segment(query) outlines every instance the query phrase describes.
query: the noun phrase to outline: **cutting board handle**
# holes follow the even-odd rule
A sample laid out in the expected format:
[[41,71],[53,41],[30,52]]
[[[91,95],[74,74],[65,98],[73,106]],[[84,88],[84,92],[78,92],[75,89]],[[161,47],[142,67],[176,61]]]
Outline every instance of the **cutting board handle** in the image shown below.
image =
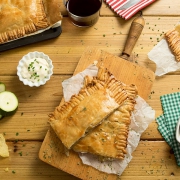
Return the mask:
[[129,56],[130,56],[133,49],[143,29],[145,24],[144,18],[143,18],[141,14],[140,16],[136,17],[133,21],[131,25],[127,39],[125,44],[124,49],[122,53],[122,58],[128,60]]

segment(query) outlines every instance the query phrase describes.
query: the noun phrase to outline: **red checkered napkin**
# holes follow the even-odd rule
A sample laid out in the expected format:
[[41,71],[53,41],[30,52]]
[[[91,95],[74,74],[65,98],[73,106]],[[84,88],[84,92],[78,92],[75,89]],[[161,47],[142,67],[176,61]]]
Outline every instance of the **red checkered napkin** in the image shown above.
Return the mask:
[[131,0],[104,0],[111,8],[111,9],[119,15],[126,20],[130,19],[131,17],[139,11],[141,10],[152,3],[156,1],[157,0],[142,0],[136,4],[126,9],[122,10],[120,8]]

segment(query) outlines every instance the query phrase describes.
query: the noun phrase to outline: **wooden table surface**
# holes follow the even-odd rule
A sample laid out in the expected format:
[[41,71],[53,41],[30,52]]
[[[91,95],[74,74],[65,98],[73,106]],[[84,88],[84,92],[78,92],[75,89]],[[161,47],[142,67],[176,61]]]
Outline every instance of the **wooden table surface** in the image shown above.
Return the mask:
[[[57,38],[38,43],[33,44],[0,53],[0,81],[6,84],[7,90],[14,92],[17,96],[19,100],[19,108],[15,115],[5,118],[0,121],[0,133],[4,133],[10,153],[9,158],[0,158],[0,180],[6,180],[10,179],[19,180],[74,180],[78,180],[78,178],[66,173],[47,164],[38,159],[38,155],[41,145],[49,127],[47,120],[47,114],[53,111],[62,99],[62,81],[72,76],[73,73],[82,54],[87,46],[92,46],[106,51],[115,55],[120,56],[123,49],[129,28],[133,18],[127,21],[119,17],[104,3],[103,4],[100,13],[100,17],[98,21],[94,26],[86,28],[78,28],[71,23],[62,2],[61,11],[64,17],[62,23],[62,34]],[[144,180],[161,179],[163,180],[180,179],[180,170],[176,163],[173,153],[168,145],[157,130],[157,124],[154,120],[149,126],[147,130],[142,134],[140,143],[133,154],[133,158],[123,173],[118,179],[127,180],[131,179]],[[146,23],[142,33],[131,55],[131,60],[140,65],[148,68],[155,72],[156,65],[148,59],[147,53],[163,38],[163,33],[173,28],[175,24],[179,22],[180,18],[180,5],[179,0],[168,1],[166,0],[158,0],[143,10],[144,19]],[[54,73],[50,80],[44,86],[31,88],[22,84],[16,75],[18,62],[24,55],[32,51],[40,51],[50,56],[53,62],[54,68]],[[162,114],[162,110],[160,100],[160,96],[165,94],[179,91],[180,85],[180,71],[166,74],[162,77],[156,78],[151,92],[147,101],[152,108],[156,111],[156,117]]]

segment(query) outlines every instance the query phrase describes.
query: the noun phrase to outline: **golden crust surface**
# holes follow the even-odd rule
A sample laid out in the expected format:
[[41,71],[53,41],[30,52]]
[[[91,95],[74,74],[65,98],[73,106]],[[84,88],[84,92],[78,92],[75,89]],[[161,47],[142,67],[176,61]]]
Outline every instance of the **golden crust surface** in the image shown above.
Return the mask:
[[[52,0],[53,4],[50,5],[50,1],[46,0],[1,0],[0,3],[0,25],[1,23],[0,30],[0,44],[23,37],[26,35],[33,33],[41,29],[47,28],[54,20],[61,20],[62,18],[60,14],[59,6],[55,5],[55,0]],[[55,17],[57,18],[51,18],[52,16],[52,12],[48,9],[50,9],[51,6],[51,9],[55,9],[54,11],[56,16]]]
[[134,109],[135,102],[135,98],[137,94],[137,90],[135,86],[133,85],[129,85],[131,86],[125,86],[126,91],[128,91],[128,97],[121,105],[118,109],[117,109],[109,116],[100,125],[95,128],[84,137],[79,140],[72,148],[74,151],[79,152],[87,152],[98,155],[103,157],[117,159],[124,159],[124,155],[126,154],[127,141],[129,129],[130,120],[131,114]]
[[178,62],[180,61],[180,36],[178,31],[174,29],[173,30],[169,30],[169,31],[165,33],[165,37],[171,50],[175,57]]
[[81,90],[78,95],[72,96],[69,102],[67,102],[62,105],[57,107],[54,112],[49,115],[49,120],[50,124],[59,138],[65,146],[69,149],[74,144],[88,132],[98,125],[115,110],[119,107],[120,104],[124,102],[128,95],[125,90],[122,89],[123,85],[118,81],[105,69],[99,67],[99,71],[97,77],[90,78],[88,75],[85,79],[85,86]]
[[62,20],[62,16],[60,12],[61,1],[59,0],[43,0],[44,9],[46,14],[46,18],[47,18],[49,24],[52,25],[61,20]]

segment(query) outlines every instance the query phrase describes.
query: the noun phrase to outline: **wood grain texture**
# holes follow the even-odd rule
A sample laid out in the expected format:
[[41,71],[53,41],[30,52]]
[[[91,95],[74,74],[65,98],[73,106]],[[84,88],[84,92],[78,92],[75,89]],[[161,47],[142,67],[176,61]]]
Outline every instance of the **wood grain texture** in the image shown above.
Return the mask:
[[[48,152],[46,151],[44,153],[44,160],[46,163],[42,162],[38,157],[39,150],[42,142],[34,141],[17,141],[13,142],[7,142],[9,149],[11,158],[0,158],[0,172],[2,180],[11,179],[19,180],[20,179],[32,180],[33,178],[40,180],[60,180],[58,179],[67,180],[78,180],[80,179],[75,177],[49,165],[49,161],[51,161],[56,157],[50,155],[53,147],[47,144]],[[138,148],[134,151],[132,160],[124,172],[121,177],[116,179],[123,179],[128,180],[136,178],[142,180],[145,178],[149,180],[160,178],[165,179],[178,179],[178,176],[180,176],[179,167],[175,166],[174,163],[175,160],[171,150],[165,142],[161,141],[140,141]],[[94,177],[94,179],[102,180],[107,179],[106,175],[102,176]],[[84,174],[84,176],[91,180],[92,180],[90,171]],[[79,166],[83,166],[82,165],[80,160],[75,166],[77,170]],[[74,175],[76,175],[76,171],[69,168],[69,171],[73,172]],[[49,155],[51,156],[47,156],[47,152]],[[69,165],[72,163],[70,161]],[[8,170],[6,173],[6,168]]]
[[107,68],[108,68],[111,73],[119,80],[129,85],[134,83],[137,87],[138,89],[138,93],[142,98],[147,99],[151,90],[155,77],[154,72],[146,68],[140,66],[124,59],[121,57],[116,56],[105,51],[91,47],[88,47],[84,52],[82,55],[76,68],[74,74],[76,74],[80,72],[86,68],[95,61],[98,61],[98,65],[103,65]]
[[[97,66],[103,65],[105,67],[120,81],[129,85],[134,83],[137,87],[138,91],[138,95],[145,99],[148,99],[155,77],[154,72],[146,68],[140,66],[124,59],[121,57],[116,56],[96,48],[88,47],[83,53],[75,70],[74,75],[82,71],[92,64],[97,60]],[[39,153],[39,158],[44,161],[46,155],[47,156],[56,157],[49,160],[49,164],[64,171],[74,175],[82,179],[90,179],[87,176],[86,178],[88,170],[91,175],[92,179],[97,178],[104,176],[108,179],[117,179],[118,175],[108,175],[93,168],[85,165],[80,165],[75,175],[74,172],[75,166],[80,162],[80,158],[78,157],[77,153],[71,153],[68,158],[64,152],[64,146],[61,144],[52,131],[48,131],[48,132],[44,140]],[[52,148],[49,156],[49,146],[52,142],[57,146]],[[67,165],[71,163],[70,167]]]
[[[119,17],[100,17],[99,21],[93,27],[85,28],[79,28],[72,25],[68,17],[64,17],[62,24],[62,35],[55,39],[49,40],[42,43],[37,43],[19,48],[3,52],[0,53],[0,58],[1,62],[0,67],[0,72],[4,75],[16,75],[16,68],[19,61],[23,56],[29,52],[36,51],[41,51],[49,55],[53,62],[54,68],[54,74],[67,74],[72,75],[82,54],[87,46],[92,46],[106,51],[115,55],[120,56],[122,53],[132,20],[127,22]],[[174,27],[179,21],[179,17],[171,17],[169,21],[169,17],[161,17],[157,16],[153,17],[145,16],[145,25],[141,35],[138,40],[130,58],[135,62],[154,71],[155,69],[155,64],[147,58],[147,54],[163,37],[163,33]]]
[[174,175],[179,176],[180,174],[178,170],[179,168],[174,166],[174,157],[171,150],[167,144],[161,141],[157,142],[153,141],[140,141],[139,145],[133,153],[133,158],[121,176],[111,175],[101,172],[89,166],[84,165],[77,154],[73,152],[70,152],[68,158],[64,153],[64,148],[60,141],[55,134],[53,130],[48,131],[48,132],[44,142],[45,142],[43,149],[40,149],[41,159],[45,162],[51,165],[53,164],[57,167],[75,176],[80,177],[80,179],[88,180],[93,179],[102,180],[107,179],[105,180],[129,179],[136,178],[141,179],[145,178],[150,179],[156,178],[157,175],[163,178],[174,176]]
[[[53,108],[58,105],[63,96],[61,82],[66,79],[72,76],[79,62],[81,56],[87,47],[94,47],[102,50],[119,57],[123,50],[129,28],[133,18],[126,21],[116,14],[103,2],[98,22],[94,26],[87,28],[80,28],[73,26],[68,17],[62,0],[61,1],[61,11],[63,15],[62,28],[62,34],[57,38],[11,50],[0,53],[0,80],[6,84],[8,90],[12,91],[18,96],[19,102],[19,108],[16,114],[12,116],[0,121],[0,133],[4,133],[10,152],[10,158],[0,158],[0,179],[5,180],[11,179],[20,180],[52,180],[77,180],[78,178],[51,166],[39,160],[38,155],[41,145],[49,128],[47,121],[47,114],[55,109]],[[157,124],[154,120],[142,135],[141,140],[136,150],[133,154],[133,159],[122,175],[117,179],[126,180],[145,180],[143,179],[152,180],[180,180],[179,168],[176,164],[173,153],[160,134],[157,129]],[[172,28],[179,22],[180,12],[180,5],[179,0],[168,1],[166,0],[159,0],[144,9],[143,14],[145,21],[145,25],[141,35],[136,44],[131,55],[130,60],[134,63],[149,69],[155,71],[156,65],[148,59],[147,53],[162,39],[165,32]],[[54,68],[54,74],[45,86],[37,88],[31,88],[23,85],[18,79],[16,72],[17,65],[22,56],[33,51],[41,51],[50,56],[53,62]],[[156,117],[162,114],[162,110],[160,100],[161,95],[179,91],[180,87],[179,80],[180,70],[158,78],[156,77],[149,95],[147,101],[156,112]],[[101,180],[107,179],[104,175],[97,178]],[[9,168],[8,173],[3,169]],[[92,175],[88,174],[89,180]],[[77,175],[75,171],[73,174]],[[20,155],[22,150],[22,156]]]

